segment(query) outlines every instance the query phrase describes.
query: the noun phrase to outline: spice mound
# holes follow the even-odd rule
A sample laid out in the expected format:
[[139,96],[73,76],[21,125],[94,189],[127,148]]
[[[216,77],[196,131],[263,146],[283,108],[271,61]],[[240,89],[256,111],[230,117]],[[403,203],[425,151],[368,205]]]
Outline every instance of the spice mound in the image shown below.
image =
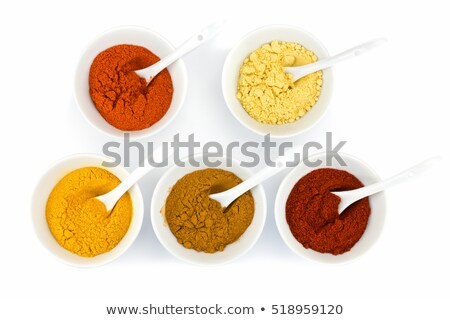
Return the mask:
[[204,169],[187,174],[174,185],[165,203],[165,217],[171,231],[175,236],[180,244],[189,249],[193,249],[200,252],[213,253],[219,251],[223,251],[226,246],[238,240],[250,225],[254,215],[254,200],[250,191],[246,192],[225,210],[218,202],[209,198],[209,194],[221,192],[237,185],[243,181],[231,172],[220,169]]
[[238,84],[237,97],[248,114],[259,122],[269,124],[282,124],[294,122],[312,108],[318,100],[322,85],[322,71],[318,71],[299,79],[294,83],[292,75],[284,73],[284,67],[300,66],[317,61],[316,55],[299,44],[288,42],[282,42],[274,40],[270,44],[266,44],[251,53],[244,61],[240,69]]
[[349,190],[363,187],[362,183],[354,176],[346,171],[328,168],[314,170],[300,179],[295,185],[287,199],[286,208],[286,220],[294,237],[306,248],[310,248],[321,253],[329,253],[337,255],[347,252],[359,241],[365,231],[371,211],[368,198],[361,199],[350,206],[339,216],[338,209],[340,198],[329,191]]
[[130,131],[142,130],[151,126],[157,122],[165,115],[169,108],[172,100],[173,90],[172,79],[167,69],[163,70],[152,80],[148,86],[145,79],[138,76],[134,71],[145,68],[159,61],[159,57],[144,47],[123,44],[111,47],[98,54],[90,67],[89,80],[90,96],[97,109],[104,119],[113,126],[121,130]]
[[92,198],[106,193],[110,191],[120,183],[119,179],[107,170],[96,167],[85,167],[71,172],[58,182],[50,194],[46,206],[46,217],[49,228],[56,241],[64,248],[82,257],[92,257],[110,251],[119,243],[126,233],[131,222],[133,210],[131,198],[128,192],[121,198],[109,215],[104,205],[98,200]]

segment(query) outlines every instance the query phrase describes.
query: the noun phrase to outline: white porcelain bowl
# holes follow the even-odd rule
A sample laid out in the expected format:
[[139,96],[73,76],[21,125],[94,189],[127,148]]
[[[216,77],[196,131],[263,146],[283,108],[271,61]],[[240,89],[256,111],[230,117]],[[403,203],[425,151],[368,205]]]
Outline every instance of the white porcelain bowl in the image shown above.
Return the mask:
[[237,120],[246,127],[256,133],[263,135],[270,134],[274,137],[282,138],[297,135],[313,127],[325,114],[331,97],[333,85],[332,69],[327,69],[323,71],[323,84],[321,94],[316,104],[303,117],[292,123],[279,125],[265,124],[259,122],[250,116],[243,108],[236,96],[240,68],[245,58],[253,51],[265,44],[275,40],[299,43],[316,54],[320,60],[330,56],[324,46],[313,36],[307,32],[296,27],[283,25],[273,25],[260,28],[248,34],[242,39],[238,43],[229,53],[225,61],[222,74],[222,89],[224,98],[228,107]]
[[[132,26],[125,26],[112,29],[100,35],[86,48],[79,61],[75,75],[74,92],[75,99],[80,110],[85,119],[94,127],[106,134],[118,138],[123,138],[124,132],[128,132],[116,128],[108,123],[100,114],[97,110],[89,94],[89,73],[90,67],[94,59],[99,53],[112,46],[122,44],[130,44],[142,46],[147,48],[161,58],[171,53],[174,49],[173,45],[166,39],[154,31],[142,27]],[[187,73],[183,60],[179,60],[167,67],[172,79],[174,90],[171,105],[169,109],[162,119],[150,127],[139,131],[129,131],[130,137],[136,139],[150,137],[168,126],[178,113],[183,105],[185,99],[187,88]]]
[[102,265],[111,262],[123,254],[132,244],[139,234],[143,220],[144,205],[141,191],[137,185],[133,186],[129,191],[132,199],[133,209],[133,215],[129,229],[117,246],[110,251],[94,257],[81,257],[67,250],[59,245],[51,233],[46,220],[46,203],[51,192],[57,183],[67,174],[77,169],[90,166],[101,167],[111,172],[121,180],[125,179],[129,174],[127,170],[120,166],[110,168],[106,168],[101,165],[103,161],[111,162],[111,159],[103,156],[91,154],[76,154],[65,158],[53,164],[47,172],[42,177],[35,188],[32,199],[31,207],[32,221],[37,237],[48,251],[61,261],[69,265],[80,267],[90,267]]
[[[153,227],[157,237],[163,246],[172,254],[176,257],[187,262],[199,265],[215,265],[229,262],[243,255],[251,249],[258,239],[263,229],[266,217],[266,198],[263,188],[259,185],[251,190],[255,204],[255,213],[251,224],[242,236],[235,242],[225,247],[224,251],[211,254],[196,251],[192,249],[187,249],[178,243],[176,238],[172,233],[165,220],[161,212],[170,190],[175,184],[180,179],[187,174],[199,170],[209,168],[202,162],[202,154],[194,155],[194,159],[200,162],[200,167],[194,167],[187,162],[185,167],[174,166],[167,171],[159,181],[153,194],[151,208],[151,219]],[[223,163],[218,168],[230,171],[234,173],[239,177],[244,180],[253,174],[249,169],[240,166],[237,161],[232,160],[232,167],[226,167],[225,158],[217,158]]]
[[282,238],[289,248],[299,255],[310,260],[323,263],[342,263],[351,261],[361,256],[369,250],[377,241],[384,225],[386,213],[386,200],[384,191],[369,197],[371,213],[366,230],[361,238],[350,251],[340,255],[325,254],[317,252],[311,249],[305,249],[302,244],[297,241],[292,234],[286,220],[286,211],[285,211],[287,199],[291,191],[298,180],[310,172],[317,169],[329,167],[347,171],[354,175],[365,185],[368,185],[380,181],[380,177],[365,163],[359,159],[347,154],[339,153],[347,165],[346,167],[339,165],[335,160],[330,167],[325,164],[326,156],[324,152],[310,157],[310,161],[321,160],[323,164],[314,168],[309,167],[302,163],[292,170],[283,180],[278,190],[275,202],[275,220],[279,231]]

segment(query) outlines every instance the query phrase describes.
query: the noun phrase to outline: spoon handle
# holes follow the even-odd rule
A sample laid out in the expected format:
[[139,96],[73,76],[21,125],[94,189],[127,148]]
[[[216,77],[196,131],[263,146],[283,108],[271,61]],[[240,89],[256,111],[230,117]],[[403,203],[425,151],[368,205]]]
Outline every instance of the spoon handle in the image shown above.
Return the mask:
[[233,201],[246,192],[259,184],[269,178],[285,169],[288,161],[292,158],[288,155],[278,157],[273,166],[267,166],[256,173],[236,186],[224,192],[210,195],[210,198],[217,200],[225,207],[229,205]]
[[339,62],[358,56],[363,53],[380,45],[385,43],[387,40],[384,38],[379,38],[362,44],[347,50],[343,52],[328,58],[309,64],[299,67],[293,67],[285,68],[287,72],[293,74],[295,80],[296,80],[314,72],[325,69]]
[[410,168],[387,179],[374,184],[357,189],[346,191],[337,192],[333,192],[334,194],[339,196],[343,201],[346,197],[350,198],[345,202],[351,201],[351,203],[384,190],[388,188],[406,181],[420,173],[425,171],[441,159],[441,156],[435,156],[424,161]]
[[[135,184],[143,177],[154,168],[147,159],[142,166],[140,166],[137,168],[125,179],[115,188],[109,192],[103,195],[97,197],[97,199],[101,201],[105,204],[107,211],[112,210],[115,205],[120,198]],[[162,160],[163,156],[163,148],[158,148],[153,152],[152,159]]]
[[146,79],[152,79],[159,73],[164,69],[183,56],[204,43],[209,40],[217,34],[221,29],[224,23],[222,22],[217,22],[206,27],[194,35],[171,53],[163,58],[161,60],[147,68],[135,71],[138,75]]

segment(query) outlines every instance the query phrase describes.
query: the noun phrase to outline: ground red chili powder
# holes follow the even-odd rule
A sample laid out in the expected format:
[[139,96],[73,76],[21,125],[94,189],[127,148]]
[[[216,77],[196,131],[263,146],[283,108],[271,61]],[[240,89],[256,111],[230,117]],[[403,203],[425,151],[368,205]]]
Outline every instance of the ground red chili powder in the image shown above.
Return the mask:
[[370,214],[370,206],[368,198],[361,199],[347,208],[340,216],[338,212],[339,198],[329,191],[341,191],[355,189],[364,186],[354,175],[342,170],[326,168],[315,170],[304,176],[297,182],[289,195],[286,205],[286,220],[294,237],[306,248],[310,248],[321,253],[329,253],[337,255],[347,252],[359,241],[366,228]]
[[159,73],[147,87],[145,79],[139,77],[133,70],[138,70],[150,66],[161,59],[147,49],[139,46],[123,44],[111,47],[98,54],[91,65],[89,77],[90,96],[99,112],[108,123],[119,129],[126,131],[133,131],[148,128],[163,117],[169,108],[172,100],[173,90],[172,80],[167,68]]

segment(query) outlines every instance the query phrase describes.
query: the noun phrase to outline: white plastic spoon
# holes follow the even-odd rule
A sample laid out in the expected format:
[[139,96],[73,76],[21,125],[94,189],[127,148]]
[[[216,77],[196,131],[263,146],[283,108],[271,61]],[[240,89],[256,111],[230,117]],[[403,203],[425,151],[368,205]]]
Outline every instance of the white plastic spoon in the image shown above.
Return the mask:
[[358,56],[363,53],[369,50],[387,42],[387,39],[383,38],[379,38],[365,43],[345,51],[341,53],[331,57],[312,63],[303,66],[293,67],[285,67],[285,72],[292,74],[294,82],[303,77],[314,72],[325,69],[341,61]]
[[[102,202],[105,205],[107,213],[108,212],[112,211],[114,207],[119,200],[130,188],[155,167],[150,165],[149,161],[146,160],[143,165],[134,170],[127,178],[122,181],[119,185],[109,192],[103,195],[96,197],[96,199]],[[152,158],[158,161],[162,160],[163,155],[162,148],[158,148],[153,153]]]
[[183,56],[207,41],[214,37],[221,29],[224,23],[225,22],[217,22],[203,29],[197,33],[179,47],[174,51],[156,63],[144,69],[134,71],[141,77],[146,79],[148,84],[153,80],[155,76],[174,62]]
[[248,179],[242,182],[236,186],[232,188],[222,192],[208,195],[210,198],[219,202],[223,208],[227,207],[235,200],[240,196],[257,185],[281,171],[286,168],[286,165],[289,159],[292,159],[287,155],[281,156],[274,162],[276,164],[273,166],[268,166],[264,168],[258,172]]
[[428,159],[404,171],[385,180],[375,183],[371,185],[356,189],[347,191],[332,192],[333,194],[338,196],[341,198],[341,202],[339,204],[338,210],[340,214],[349,206],[353,203],[361,199],[369,196],[384,190],[390,187],[406,181],[415,176],[415,175],[424,171],[434,164],[437,161],[442,159],[439,155]]

